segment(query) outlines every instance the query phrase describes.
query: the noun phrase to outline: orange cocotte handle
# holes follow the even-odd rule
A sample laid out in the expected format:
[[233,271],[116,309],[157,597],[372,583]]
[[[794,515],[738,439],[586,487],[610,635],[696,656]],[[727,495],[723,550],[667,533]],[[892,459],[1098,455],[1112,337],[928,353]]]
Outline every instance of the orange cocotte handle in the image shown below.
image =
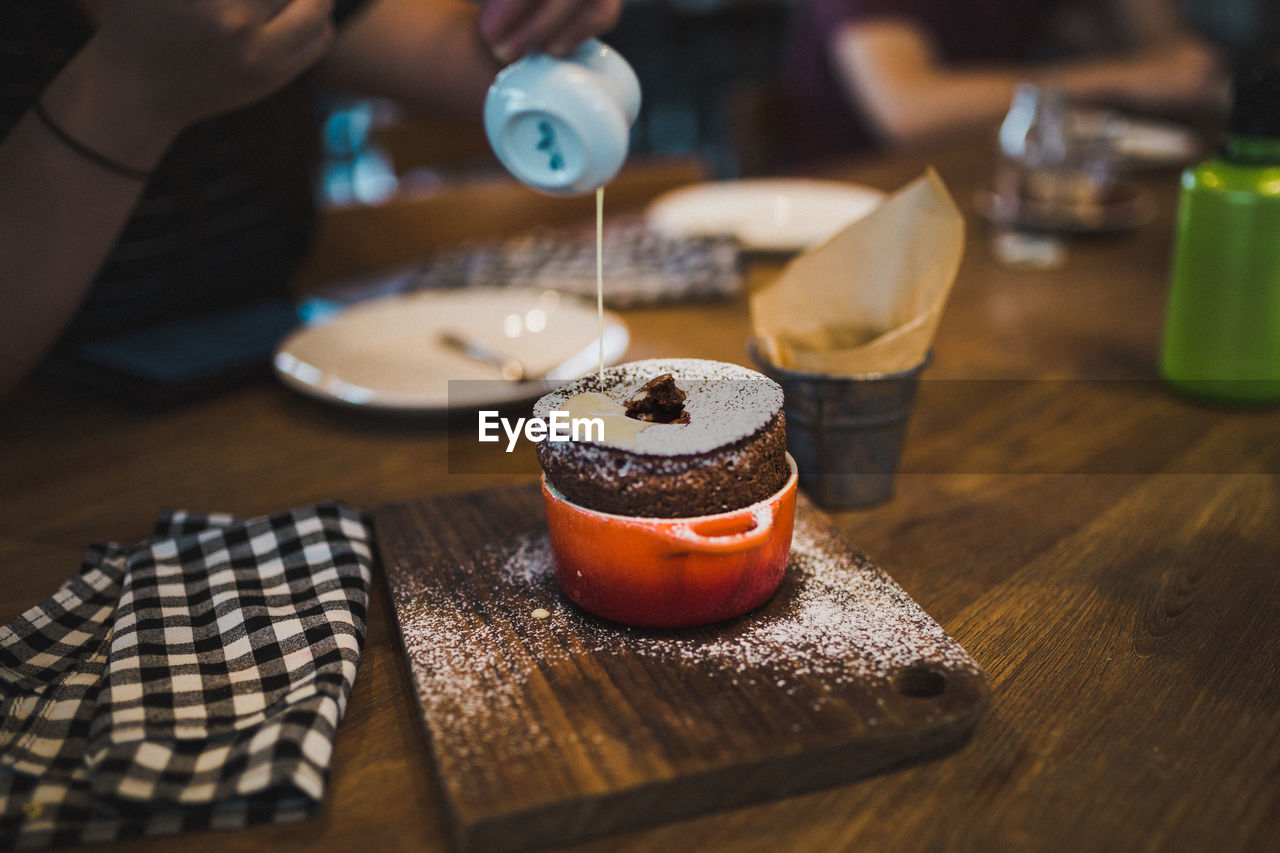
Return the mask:
[[792,474],[782,489],[755,504],[725,513],[691,518],[643,518],[602,513],[571,503],[543,478],[543,492],[553,558],[561,589],[571,600],[590,612],[621,623],[647,627],[679,627],[706,624],[738,616],[764,603],[776,592],[785,574],[793,529],[797,482],[795,462],[788,457]]
[[730,554],[746,551],[761,546],[771,537],[776,506],[772,503],[752,505],[753,512],[747,516],[736,513],[701,518],[667,528],[659,528],[671,544],[698,550],[703,553]]

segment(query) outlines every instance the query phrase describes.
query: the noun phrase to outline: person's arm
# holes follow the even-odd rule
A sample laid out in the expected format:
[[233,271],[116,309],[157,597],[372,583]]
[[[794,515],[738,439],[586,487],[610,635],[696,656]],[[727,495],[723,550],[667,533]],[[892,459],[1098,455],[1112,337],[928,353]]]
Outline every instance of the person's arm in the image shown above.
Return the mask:
[[1145,107],[1162,107],[1203,101],[1212,97],[1218,63],[1210,51],[1193,40],[1181,39],[1120,58],[1091,60],[1040,68],[1020,67],[977,69],[953,69],[942,64],[927,34],[912,22],[884,18],[845,24],[834,33],[829,48],[851,102],[856,103],[885,142],[907,144],[997,119],[1008,109],[1014,85],[1027,78],[1060,88],[1073,100],[1106,102]]
[[[0,144],[0,269],[0,394],[6,393],[35,366],[72,317],[144,188],[144,182],[108,169],[71,150],[29,110]],[[177,130],[140,112],[130,102],[130,92],[96,71],[98,60],[88,47],[65,68],[41,96],[46,110],[69,134],[128,168],[149,172],[168,147]]]
[[869,121],[879,137],[890,144],[908,144],[983,121],[996,119],[1008,106],[1018,74],[1003,69],[954,71],[942,65],[926,32],[907,20],[876,19],[845,24],[832,35],[828,50],[847,97]]
[[481,7],[467,0],[373,0],[339,34],[321,67],[327,84],[365,94],[391,98],[407,106],[479,117],[487,88],[502,65],[535,48],[560,54],[617,23],[622,0],[490,0]]
[[[31,110],[0,141],[0,355],[0,396],[8,392],[36,365],[73,316],[143,190],[145,182],[93,159],[103,157],[127,171],[145,174],[154,168],[181,130],[195,121],[261,98],[297,75],[320,56],[331,40],[331,0],[111,0],[95,35],[38,96],[47,118],[75,142],[70,144]],[[91,157],[74,149],[75,143],[97,153]]]

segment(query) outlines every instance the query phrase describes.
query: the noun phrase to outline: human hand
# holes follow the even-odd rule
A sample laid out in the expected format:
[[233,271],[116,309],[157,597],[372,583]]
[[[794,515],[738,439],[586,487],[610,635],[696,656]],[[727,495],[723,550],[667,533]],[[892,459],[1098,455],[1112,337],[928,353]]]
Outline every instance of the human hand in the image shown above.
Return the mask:
[[147,112],[153,121],[180,129],[199,120],[253,103],[285,85],[321,57],[333,39],[331,16],[333,0],[110,0],[102,10],[100,24],[89,45],[100,79],[113,80],[133,93],[139,109]]
[[480,28],[482,36],[496,57],[503,62],[512,62],[531,50],[540,49],[557,56],[565,54],[586,39],[604,32],[616,24],[622,10],[622,0],[488,0],[481,11]]

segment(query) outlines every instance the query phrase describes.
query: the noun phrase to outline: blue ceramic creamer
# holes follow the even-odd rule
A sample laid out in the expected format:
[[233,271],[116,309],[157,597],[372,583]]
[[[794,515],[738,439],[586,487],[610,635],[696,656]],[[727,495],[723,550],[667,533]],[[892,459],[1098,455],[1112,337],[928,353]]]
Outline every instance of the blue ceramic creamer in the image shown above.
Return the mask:
[[561,59],[542,53],[530,54],[501,70],[491,85],[485,101],[484,122],[489,142],[502,164],[519,180],[538,191],[554,195],[586,194],[604,185],[620,170],[628,151],[630,129],[639,112],[641,97],[639,82],[631,66],[613,49],[592,38]]

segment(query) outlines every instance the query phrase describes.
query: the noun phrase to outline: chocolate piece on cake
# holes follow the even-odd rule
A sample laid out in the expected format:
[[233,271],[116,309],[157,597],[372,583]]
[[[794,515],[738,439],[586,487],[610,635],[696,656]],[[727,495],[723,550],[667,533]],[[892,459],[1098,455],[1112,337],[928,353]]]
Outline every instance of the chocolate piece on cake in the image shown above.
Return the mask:
[[[582,394],[601,394],[616,406],[618,419],[634,413],[654,419],[648,423],[614,424],[633,427],[610,430],[607,424],[603,441],[541,441],[537,447],[538,459],[552,486],[574,504],[612,514],[647,517],[691,517],[725,512],[758,502],[780,490],[791,476],[786,454],[782,388],[762,374],[738,365],[697,359],[655,359],[618,365],[556,389],[536,402],[533,415],[547,419],[552,411],[569,411]],[[663,420],[675,413],[674,423]]]
[[637,391],[626,404],[625,416],[642,421],[661,423],[688,423],[688,416],[683,407],[686,395],[677,385],[671,373],[664,373],[648,382]]

